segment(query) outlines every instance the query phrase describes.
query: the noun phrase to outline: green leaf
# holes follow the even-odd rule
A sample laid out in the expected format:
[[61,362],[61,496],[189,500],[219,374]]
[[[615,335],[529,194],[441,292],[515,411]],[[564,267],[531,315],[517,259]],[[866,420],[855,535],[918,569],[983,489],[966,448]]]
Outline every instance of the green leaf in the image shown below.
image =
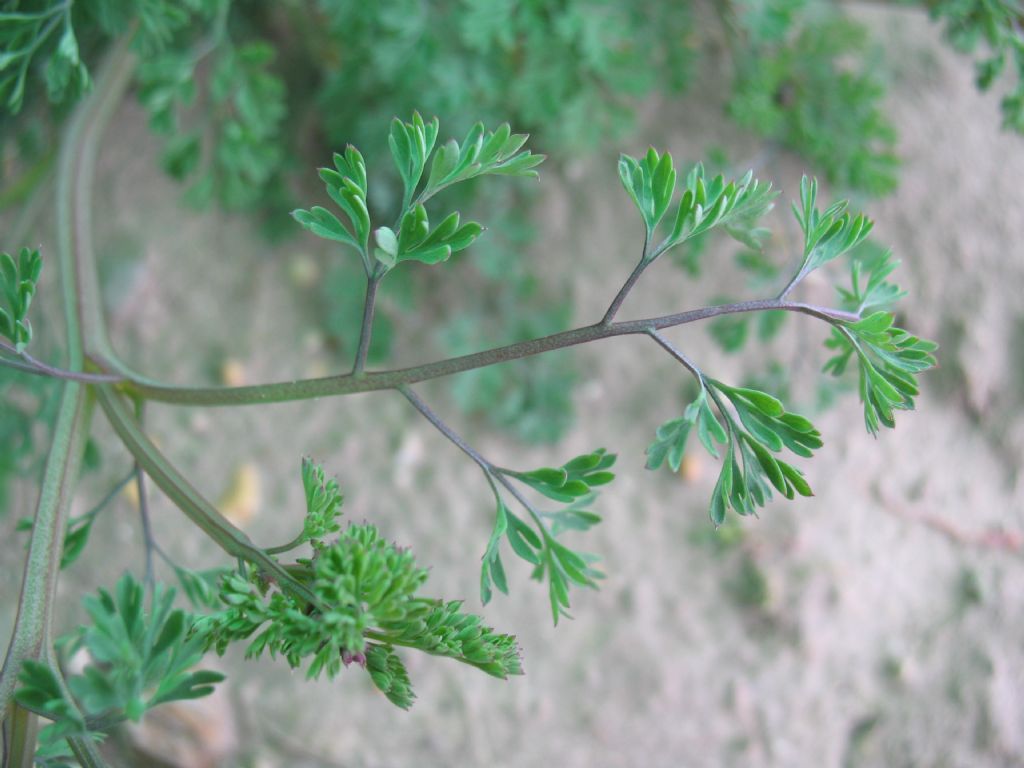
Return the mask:
[[351,226],[351,230],[344,227],[333,214],[320,207],[314,207],[311,212],[301,210],[293,212],[293,217],[318,236],[346,243],[356,249],[364,259],[364,265],[370,270],[368,248],[371,225],[367,204],[367,176],[365,164],[361,154],[354,146],[348,145],[343,153],[333,153],[334,169],[326,168],[319,169],[319,174],[331,199],[345,214]]
[[189,671],[201,658],[201,640],[192,634],[194,620],[182,611],[173,609],[174,590],[158,585],[152,593],[147,614],[142,585],[126,574],[118,583],[114,596],[101,589],[98,596],[84,598],[83,603],[93,623],[81,631],[81,640],[91,659],[81,673],[68,677],[68,686],[83,711],[89,715],[138,720],[147,709],[175,699],[194,698],[212,693],[212,684],[224,678],[219,673]]
[[718,459],[719,455],[714,443],[727,444],[727,433],[713,413],[708,402],[706,389],[702,387],[698,396],[687,408],[684,414],[684,419],[696,425],[698,432],[698,437],[705,448],[714,458]]
[[217,583],[225,576],[226,570],[222,568],[195,571],[175,566],[174,571],[183,592],[194,608],[214,608],[218,606]]
[[[785,447],[806,458],[822,444],[819,433],[807,418],[786,412],[781,401],[765,392],[748,387],[733,387],[716,380],[702,377],[702,383],[723,395],[735,411],[738,421],[717,396],[713,396],[719,409],[718,417],[710,410],[708,389],[702,387],[700,394],[687,408],[683,418],[667,422],[659,428],[656,441],[648,449],[648,466],[659,466],[668,458],[678,465],[689,429],[695,426],[706,448],[717,458],[716,442],[725,446],[720,473],[710,500],[709,515],[715,526],[723,524],[729,508],[741,515],[752,515],[772,499],[772,486],[789,500],[797,494],[812,495],[800,471],[771,455]],[[719,418],[729,427],[724,429]]]
[[481,601],[485,605],[491,600],[490,584],[495,564],[500,573],[494,572],[494,583],[503,593],[508,594],[504,571],[500,563],[500,556],[499,552],[500,544],[508,529],[508,511],[496,490],[497,507],[494,526],[482,559],[481,574]]
[[510,512],[507,512],[508,520],[507,538],[512,549],[520,558],[535,565],[539,565],[540,561],[537,551],[542,548],[542,541],[533,530],[521,520]]
[[201,158],[201,149],[200,138],[197,133],[183,133],[172,138],[166,145],[161,158],[161,163],[165,171],[176,180],[182,180],[193,173],[198,168]]
[[527,485],[548,498],[569,505],[559,511],[538,513],[531,507],[527,506],[537,524],[537,532],[510,513],[506,512],[508,524],[506,535],[514,552],[535,566],[532,578],[541,581],[547,579],[553,619],[556,625],[560,616],[567,616],[569,583],[595,588],[595,579],[603,577],[601,573],[589,564],[596,558],[575,552],[554,539],[567,531],[585,531],[602,519],[588,509],[598,494],[593,490],[613,481],[614,475],[610,470],[617,458],[602,448],[573,458],[560,467],[544,467],[526,472],[500,470],[503,474]]
[[801,199],[799,208],[794,202],[793,211],[804,235],[803,262],[798,273],[801,277],[855,248],[865,240],[873,227],[873,222],[862,214],[854,216],[847,212],[848,201],[836,202],[823,212],[816,207],[817,195],[817,180],[803,176],[801,183]]
[[590,504],[596,498],[596,494],[591,494],[587,497],[583,497],[564,509],[554,512],[546,512],[542,515],[551,522],[550,532],[552,536],[556,537],[567,531],[587,531],[602,520],[601,516],[584,508]]
[[652,146],[641,161],[626,155],[620,155],[618,167],[620,178],[627,192],[640,212],[649,238],[662,219],[672,200],[675,191],[676,173],[670,153],[660,155]]
[[403,217],[396,243],[392,241],[393,232],[386,228],[379,229],[378,243],[390,259],[389,248],[395,247],[394,262],[415,261],[428,264],[434,264],[447,260],[453,253],[467,248],[482,232],[483,228],[475,222],[468,222],[460,227],[460,215],[456,212],[449,215],[431,231],[426,211],[422,204],[415,204]]
[[[907,294],[896,285],[885,280],[899,266],[899,261],[893,261],[891,251],[879,248],[869,241],[865,241],[853,251],[851,262],[851,286],[849,290],[838,288],[844,309],[860,314],[867,310],[887,308]],[[861,285],[861,278],[863,273],[867,274],[866,284]]]
[[317,464],[310,457],[303,457],[301,465],[301,472],[306,500],[306,514],[301,541],[312,541],[315,548],[325,547],[325,540],[329,535],[340,531],[341,527],[338,521],[344,498],[340,491],[336,480],[327,478],[321,465]]
[[670,234],[655,253],[660,253],[703,234],[718,226],[723,226],[741,242],[757,244],[758,238],[763,236],[755,223],[772,208],[776,193],[772,191],[770,184],[764,185],[753,179],[752,172],[748,172],[743,178],[726,183],[722,175],[709,180],[705,176],[704,166],[700,162],[688,173],[685,186]]
[[650,470],[656,470],[667,460],[672,472],[679,472],[688,437],[695,422],[684,418],[677,418],[665,422],[657,429],[655,441],[646,450],[647,457],[646,468]]
[[810,486],[806,482],[801,472],[785,462],[778,461],[778,465],[780,469],[785,476],[788,483],[796,492],[803,496],[808,497],[813,496]]
[[37,712],[54,721],[57,735],[66,735],[76,733],[84,735],[87,731],[85,722],[73,702],[67,699],[56,672],[47,664],[26,658],[22,663],[18,678],[20,686],[14,693],[14,700],[27,709]]
[[348,231],[335,216],[322,207],[314,206],[310,211],[299,209],[292,211],[291,216],[305,228],[319,237],[344,243],[359,250],[360,246]]
[[61,570],[65,569],[75,562],[84,550],[88,540],[95,517],[90,517],[78,524],[71,523],[65,537],[60,566]]
[[734,401],[738,400],[754,408],[769,417],[781,417],[785,412],[782,403],[776,398],[766,393],[753,389],[738,387],[731,387],[715,380],[714,387]]
[[937,364],[933,352],[937,349],[936,343],[921,339],[894,325],[894,317],[890,312],[879,311],[855,323],[848,323],[836,328],[825,345],[836,353],[825,365],[824,370],[838,376],[843,374],[855,354],[858,365],[859,394],[864,408],[865,426],[869,433],[877,435],[880,425],[891,428],[895,425],[894,410],[912,410],[919,390],[915,377]]
[[615,464],[616,455],[607,453],[603,448],[575,458],[558,468],[545,467],[527,472],[507,472],[508,475],[517,479],[549,498],[564,503],[570,503],[579,498],[590,494],[592,489],[607,484],[614,478],[614,474],[606,470]]
[[444,188],[483,175],[498,175],[536,177],[537,173],[533,169],[546,159],[544,155],[534,155],[530,150],[520,151],[527,138],[525,134],[512,134],[507,122],[491,132],[486,131],[482,123],[476,123],[471,128],[462,142],[451,139],[435,153],[426,185],[418,198],[419,202],[424,202]]
[[437,135],[439,123],[436,118],[429,124],[425,123],[418,112],[414,112],[412,122],[405,123],[397,118],[392,120],[388,142],[391,153],[404,185],[404,195],[403,210],[408,207],[413,198],[420,181],[427,159],[433,150]]
[[366,655],[366,668],[374,685],[395,705],[406,710],[410,708],[415,698],[406,668],[392,647],[374,644],[368,647]]

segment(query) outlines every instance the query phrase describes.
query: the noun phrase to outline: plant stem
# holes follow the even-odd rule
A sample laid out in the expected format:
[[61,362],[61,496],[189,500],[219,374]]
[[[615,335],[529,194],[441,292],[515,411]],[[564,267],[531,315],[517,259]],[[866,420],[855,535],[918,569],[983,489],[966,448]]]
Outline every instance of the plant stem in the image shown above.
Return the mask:
[[145,549],[144,582],[151,596],[155,585],[153,556],[155,547],[155,540],[153,535],[147,495],[144,481],[145,475],[140,465],[136,461],[134,473],[139,503],[139,511]]
[[859,320],[858,316],[847,312],[805,304],[766,299],[713,306],[670,315],[603,325],[599,323],[458,357],[407,368],[365,373],[359,376],[343,375],[238,387],[178,387],[159,383],[133,375],[120,388],[135,397],[170,403],[200,406],[247,405],[290,401],[390,389],[590,342],[623,335],[643,334],[727,314],[773,310],[785,310],[809,315],[833,324]]
[[806,274],[802,265],[801,268],[791,279],[777,296],[777,301],[783,301],[788,294],[802,281]]
[[473,448],[460,436],[452,430],[409,386],[398,386],[398,391],[439,431],[449,440],[480,466],[485,473],[492,476],[496,473],[496,467]]
[[[0,715],[3,719],[3,765],[32,765],[35,740],[22,738],[35,727],[36,715],[25,712],[11,700],[23,660],[34,659],[55,666],[52,644],[52,616],[68,514],[90,427],[93,400],[81,382],[69,381],[65,386],[37,506],[20,595],[14,631],[0,675]],[[127,47],[135,27],[113,47],[97,78],[97,91],[77,108],[62,141],[57,188],[58,248],[68,355],[66,369],[73,373],[82,373],[84,361],[83,311],[75,265],[75,229],[72,225],[73,180],[85,159],[82,147],[98,121],[103,122],[110,114],[104,103],[108,89],[125,87],[132,59]]]
[[134,477],[134,470],[125,477],[118,481],[112,489],[96,504],[89,510],[81,515],[75,517],[70,520],[69,524],[73,525],[83,520],[94,518],[100,514],[106,507],[124,488]]
[[703,386],[703,374],[695,364],[680,350],[654,329],[648,333],[652,338],[676,360],[691,372]]
[[136,461],[173,502],[202,530],[231,556],[252,563],[283,589],[313,605],[319,605],[319,601],[311,591],[290,576],[284,567],[251,541],[246,534],[221,515],[219,511],[196,490],[180,472],[156,447],[143,432],[127,407],[122,397],[112,390],[109,385],[97,386],[97,399],[115,430]]
[[[139,512],[145,549],[144,558],[144,582],[151,601],[155,587],[153,560],[155,541],[152,530],[151,520],[145,483],[145,475],[137,460],[134,464],[134,474],[138,499]],[[135,414],[140,426],[144,425],[144,402],[140,400],[135,402]]]
[[117,383],[124,381],[124,377],[117,375],[83,373],[79,371],[73,371],[51,366],[31,356],[28,352],[23,350],[19,352],[11,345],[4,340],[0,338],[0,351],[18,355],[22,360],[14,360],[0,356],[0,365],[23,371],[35,375],[45,376],[84,383]]
[[423,416],[450,441],[474,461],[482,469],[497,497],[498,493],[493,483],[496,479],[531,515],[544,531],[546,527],[534,508],[511,482],[506,478],[507,471],[497,466],[485,458],[452,429],[421,399],[407,386],[402,386],[397,388]]
[[[68,515],[83,456],[92,414],[92,399],[81,384],[71,382],[66,385],[39,496],[21,587],[17,615],[11,640],[0,675],[0,713],[7,715],[3,727],[4,765],[30,765],[34,749],[34,738],[28,744],[16,732],[30,728],[30,724],[18,712],[21,708],[11,701],[22,663],[27,659],[48,662],[52,642],[52,626],[53,610]],[[30,762],[25,762],[25,748]],[[25,716],[34,721],[34,714]]]
[[265,547],[263,551],[270,555],[282,554],[291,551],[307,541],[307,539],[302,531],[295,538],[285,544],[272,547]]
[[0,756],[4,768],[32,768],[33,764],[38,730],[38,715],[12,703],[4,725],[2,749]]
[[62,256],[66,253],[66,263],[62,260],[61,268],[68,276],[69,288],[75,293],[74,302],[80,319],[82,340],[90,349],[113,355],[113,350],[107,334],[92,238],[92,196],[96,161],[103,133],[129,85],[136,63],[135,55],[126,47],[133,34],[134,24],[112,55],[109,69],[96,78],[96,88],[90,100],[95,102],[94,113],[71,149],[77,162],[69,168],[60,167],[58,178],[58,229]]
[[611,323],[625,299],[636,283],[650,262],[641,260],[631,274],[611,303],[600,323],[603,326],[607,326]]
[[377,288],[383,276],[375,271],[367,276],[367,283],[359,341],[351,376],[358,376],[362,375],[365,365],[371,339]]
[[600,325],[607,326],[612,322],[619,309],[645,269],[655,259],[649,258],[647,253],[649,238],[649,234],[645,233],[641,259],[618,292],[601,320]]

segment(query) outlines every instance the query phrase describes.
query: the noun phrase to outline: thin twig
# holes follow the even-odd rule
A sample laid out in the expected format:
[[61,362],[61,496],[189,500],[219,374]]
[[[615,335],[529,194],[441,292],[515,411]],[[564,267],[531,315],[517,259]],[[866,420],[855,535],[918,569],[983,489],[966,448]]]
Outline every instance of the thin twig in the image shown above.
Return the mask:
[[121,492],[134,477],[134,469],[123,478],[95,505],[87,512],[70,520],[68,525],[72,525],[85,519],[94,518],[105,509],[108,504]]
[[805,275],[802,269],[796,273],[777,296],[777,301],[783,301],[788,294],[799,284]]
[[486,459],[453,430],[408,386],[399,386],[398,390],[434,427],[475,462],[487,474],[493,477],[497,474],[497,467]]
[[698,380],[699,382],[703,382],[703,374],[699,369],[682,351],[677,348],[663,336],[653,329],[649,331],[649,336],[654,340],[674,358],[690,371]]
[[16,347],[5,340],[0,339],[0,351],[18,356],[21,360],[14,360],[0,355],[0,365],[32,374],[86,383],[119,383],[125,380],[122,376],[103,374],[94,374],[72,371],[51,366],[35,358],[24,350],[18,351]]
[[[145,476],[142,468],[137,459],[134,464],[134,474],[137,491],[140,518],[144,541],[145,551],[145,574],[144,581],[148,591],[152,594],[155,584],[153,561],[153,556],[155,545],[155,541],[152,530],[148,501],[145,484]],[[144,425],[144,405],[141,400],[136,402],[136,416],[140,425]]]
[[648,256],[649,238],[646,231],[640,260],[612,301],[599,325],[606,326],[610,325],[622,304],[646,268],[654,259]]
[[369,349],[371,339],[377,289],[383,275],[375,273],[367,276],[367,282],[363,314],[358,345],[352,372],[353,377],[361,375],[364,369]]
[[14,360],[1,356],[0,357],[0,366],[8,367],[14,370],[18,370],[35,375],[45,376],[45,374],[36,367],[27,363]]
[[286,553],[296,548],[304,543],[308,540],[303,531],[290,541],[285,544],[271,547],[265,547],[264,550],[268,555],[274,555]]
[[170,567],[175,570],[182,569],[158,542],[154,541],[154,552]]
[[145,583],[151,592],[155,584],[153,561],[153,556],[155,543],[152,529],[145,483],[145,476],[141,467],[136,462],[135,469],[135,478],[139,501],[139,511],[145,546]]
[[407,386],[399,386],[398,390],[434,427],[475,462],[485,474],[500,502],[500,497],[494,485],[495,480],[499,483],[524,507],[541,527],[547,529],[542,519],[534,507],[510,481],[506,475],[507,471],[489,461],[471,446],[442,420],[434,411]]

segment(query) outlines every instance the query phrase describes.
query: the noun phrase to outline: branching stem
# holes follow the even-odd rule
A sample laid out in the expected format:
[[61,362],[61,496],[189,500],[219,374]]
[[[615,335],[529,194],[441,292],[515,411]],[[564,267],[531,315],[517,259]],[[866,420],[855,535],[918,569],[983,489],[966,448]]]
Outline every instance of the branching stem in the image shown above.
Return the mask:
[[860,316],[844,311],[801,303],[765,299],[712,306],[680,313],[638,320],[616,322],[605,326],[599,323],[458,357],[413,367],[377,372],[366,372],[359,376],[345,375],[239,387],[175,387],[132,375],[121,387],[132,396],[168,403],[198,406],[218,406],[264,404],[391,389],[577,345],[617,336],[643,334],[728,314],[774,310],[790,311],[809,315],[833,324],[858,321]]
[[51,366],[35,358],[26,351],[19,351],[12,345],[5,340],[0,339],[0,351],[18,356],[20,360],[0,356],[0,365],[23,371],[31,374],[45,376],[84,383],[118,383],[124,381],[124,377],[116,375],[84,373]]
[[645,233],[645,237],[640,261],[634,269],[618,292],[601,320],[600,325],[607,326],[611,324],[618,311],[648,265],[654,261],[650,258],[647,252],[649,240],[649,236]]
[[248,536],[229,521],[193,487],[174,465],[162,454],[145,434],[126,406],[124,399],[107,385],[97,386],[97,398],[114,429],[140,466],[181,510],[202,530],[230,555],[253,564],[280,587],[311,604],[320,606],[316,596],[306,587],[297,581],[273,558],[251,541]]
[[498,493],[494,485],[495,480],[503,486],[530,514],[545,532],[546,526],[534,507],[510,481],[507,476],[508,472],[485,458],[452,429],[409,387],[404,385],[397,388],[422,415],[441,433],[475,462],[484,473],[497,497]]

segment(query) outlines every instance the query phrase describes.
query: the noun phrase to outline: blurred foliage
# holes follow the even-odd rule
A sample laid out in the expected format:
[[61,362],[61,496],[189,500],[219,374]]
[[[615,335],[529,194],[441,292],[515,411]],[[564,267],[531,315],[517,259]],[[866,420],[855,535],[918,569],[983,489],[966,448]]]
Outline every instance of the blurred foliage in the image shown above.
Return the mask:
[[883,59],[864,27],[842,15],[839,10],[806,0],[746,0],[737,3],[732,45],[736,64],[735,91],[729,101],[728,112],[743,126],[804,155],[822,170],[827,179],[843,188],[878,196],[893,191],[897,181],[896,131],[884,113],[882,101],[885,89],[876,64]]
[[1001,100],[1004,127],[1024,134],[1024,30],[1024,8],[1018,0],[930,0],[929,5],[933,17],[943,22],[947,38],[956,48],[966,53],[974,53],[980,48],[988,49],[976,58],[976,82],[980,89],[987,90],[1009,69],[1016,81]]
[[[571,425],[574,417],[572,391],[578,377],[569,352],[534,358],[527,361],[483,368],[467,372],[452,383],[452,395],[456,403],[468,413],[481,416],[527,443],[554,443]],[[463,312],[447,324],[444,333],[445,346],[454,354],[471,353],[490,343],[540,337],[565,328],[571,319],[571,307],[564,303],[519,317],[511,308],[502,308],[502,312],[484,316],[484,323],[471,312]],[[509,322],[499,327],[502,316],[509,318]],[[499,292],[498,299],[508,296],[508,292]]]

